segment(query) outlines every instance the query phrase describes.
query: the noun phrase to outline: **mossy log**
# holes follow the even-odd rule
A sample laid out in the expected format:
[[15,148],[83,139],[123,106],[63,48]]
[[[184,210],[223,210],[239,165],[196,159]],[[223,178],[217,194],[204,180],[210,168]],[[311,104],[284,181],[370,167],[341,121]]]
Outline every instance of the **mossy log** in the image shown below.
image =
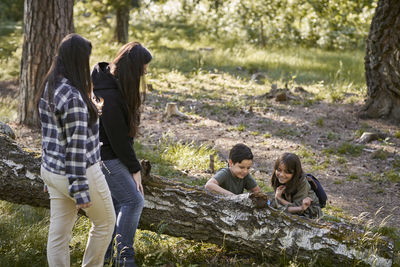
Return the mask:
[[[143,160],[143,180],[145,192],[145,204],[140,223],[140,229],[156,230],[157,225],[166,224],[165,233],[174,236],[223,245],[229,250],[261,257],[280,258],[285,252],[286,258],[308,261],[318,259],[326,265],[341,266],[345,264],[362,265],[391,266],[393,258],[393,242],[386,238],[365,230],[356,225],[332,222],[318,222],[297,216],[288,215],[268,207],[262,208],[256,208],[251,199],[245,194],[233,197],[223,197],[211,194],[199,187],[194,187],[150,174],[150,164]],[[42,191],[43,184],[39,176],[40,170],[40,154],[33,152],[25,151],[14,141],[6,135],[0,134],[0,199],[16,203],[49,208],[48,194]]]

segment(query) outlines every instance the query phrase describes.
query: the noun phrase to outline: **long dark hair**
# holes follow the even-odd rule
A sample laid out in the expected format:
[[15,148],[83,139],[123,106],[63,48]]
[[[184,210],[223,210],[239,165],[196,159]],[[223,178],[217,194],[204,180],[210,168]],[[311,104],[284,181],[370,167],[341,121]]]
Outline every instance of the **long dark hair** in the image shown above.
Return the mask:
[[286,186],[285,193],[288,194],[293,194],[297,192],[298,186],[304,177],[304,175],[299,157],[295,154],[291,153],[284,153],[277,159],[274,166],[274,170],[271,179],[271,184],[274,190],[281,185],[282,185],[279,181],[278,177],[276,175],[276,171],[282,163],[284,165],[287,171],[293,175],[292,179],[284,186]]
[[91,42],[77,34],[69,34],[63,38],[58,48],[57,53],[47,74],[41,89],[36,98],[37,104],[43,95],[46,85],[47,87],[47,99],[52,112],[53,108],[54,90],[57,84],[63,77],[67,79],[71,85],[77,88],[87,106],[89,114],[89,125],[91,125],[97,121],[98,115],[98,111],[95,105],[91,100],[92,86],[90,75],[90,71],[89,60],[92,48]]
[[140,88],[140,80],[142,76],[144,80],[144,65],[149,63],[151,61],[152,57],[151,53],[138,42],[131,42],[124,45],[119,51],[116,57],[111,64],[111,72],[117,80],[122,94],[126,101],[128,112],[129,128],[130,130],[129,135],[134,138],[138,132],[138,127],[140,123],[140,115],[141,111],[140,109],[145,92],[145,86],[143,80],[143,96],[141,95]]

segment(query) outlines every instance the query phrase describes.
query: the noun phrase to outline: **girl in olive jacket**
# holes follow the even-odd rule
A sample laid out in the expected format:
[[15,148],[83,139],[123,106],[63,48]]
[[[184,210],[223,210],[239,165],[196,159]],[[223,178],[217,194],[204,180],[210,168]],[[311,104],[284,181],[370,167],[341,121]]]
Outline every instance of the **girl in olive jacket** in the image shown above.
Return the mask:
[[323,216],[318,198],[305,177],[299,157],[292,153],[284,153],[275,162],[273,174],[271,180],[271,184],[275,192],[275,198],[273,204],[274,207],[292,214],[296,214],[311,218],[318,218]]

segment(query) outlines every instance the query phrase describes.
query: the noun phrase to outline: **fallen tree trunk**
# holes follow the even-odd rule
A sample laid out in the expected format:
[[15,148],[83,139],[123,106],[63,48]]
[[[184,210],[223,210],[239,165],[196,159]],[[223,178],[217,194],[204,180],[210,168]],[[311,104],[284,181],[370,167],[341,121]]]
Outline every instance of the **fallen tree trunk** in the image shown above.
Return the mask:
[[41,157],[40,153],[32,151],[25,151],[14,141],[9,137],[1,133],[0,134],[0,199],[19,204],[27,204],[32,206],[49,208],[50,206],[48,194],[43,192],[43,183],[40,177],[40,165]]
[[[257,209],[246,193],[232,198],[213,195],[201,188],[187,185],[149,174],[150,165],[143,161],[143,180],[145,192],[145,207],[142,214],[140,225],[141,229],[155,230],[154,225],[166,224],[165,233],[173,236],[177,236],[198,241],[203,241],[226,246],[227,249],[260,257],[280,258],[284,252],[288,259],[307,260],[319,258],[324,263],[330,263],[334,266],[339,264],[391,266],[393,259],[393,242],[384,237],[362,229],[358,225],[351,224],[318,222],[295,216],[286,215],[268,207]],[[49,207],[48,195],[42,191],[43,185],[39,177],[40,155],[21,149],[18,144],[6,135],[0,134],[0,198],[7,201],[41,207]]]

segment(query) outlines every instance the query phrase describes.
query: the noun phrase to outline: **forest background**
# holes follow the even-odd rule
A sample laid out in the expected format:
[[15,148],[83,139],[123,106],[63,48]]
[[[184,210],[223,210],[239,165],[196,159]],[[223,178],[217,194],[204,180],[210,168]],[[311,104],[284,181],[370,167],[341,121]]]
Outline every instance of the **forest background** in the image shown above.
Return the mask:
[[[390,205],[396,205],[393,195],[400,181],[400,159],[398,155],[400,134],[399,127],[381,120],[359,120],[356,114],[367,96],[364,69],[365,43],[377,1],[363,0],[348,1],[332,0],[313,1],[279,0],[213,0],[174,0],[156,1],[133,1],[129,9],[128,41],[138,40],[151,50],[154,56],[147,80],[154,87],[148,94],[142,120],[142,134],[135,143],[138,156],[151,160],[154,173],[194,185],[203,185],[211,175],[208,171],[210,153],[216,156],[216,167],[223,167],[230,147],[237,142],[245,142],[252,148],[256,156],[253,173],[264,191],[271,191],[269,180],[274,159],[285,150],[300,154],[306,170],[317,175],[326,187],[330,201],[325,211],[326,219],[338,221],[366,216],[378,225],[383,220],[389,224],[381,227],[381,231],[394,237],[398,252],[399,242],[398,210],[393,212]],[[302,265],[294,259],[255,259],[227,250],[223,247],[162,235],[166,224],[154,227],[154,232],[140,230],[135,243],[138,262],[144,266],[164,265],[169,266],[230,265],[270,265],[293,266]],[[0,86],[0,120],[8,123],[16,133],[18,142],[30,149],[40,149],[40,136],[37,130],[18,124],[18,81],[21,61],[23,1],[1,0],[0,5]],[[46,266],[45,248],[48,228],[48,210],[13,204],[4,201],[0,203],[0,266]],[[116,41],[116,6],[106,0],[74,1],[74,30],[93,42],[92,66],[99,61],[111,61],[121,44]],[[80,217],[75,228],[74,237],[71,243],[72,265],[79,266],[86,241],[89,224],[85,217]],[[190,119],[166,118],[162,116],[166,102],[175,102]],[[378,130],[387,136],[367,145],[359,144],[355,141],[365,132]],[[282,102],[275,98],[274,92],[276,88],[287,89],[288,99]]]

